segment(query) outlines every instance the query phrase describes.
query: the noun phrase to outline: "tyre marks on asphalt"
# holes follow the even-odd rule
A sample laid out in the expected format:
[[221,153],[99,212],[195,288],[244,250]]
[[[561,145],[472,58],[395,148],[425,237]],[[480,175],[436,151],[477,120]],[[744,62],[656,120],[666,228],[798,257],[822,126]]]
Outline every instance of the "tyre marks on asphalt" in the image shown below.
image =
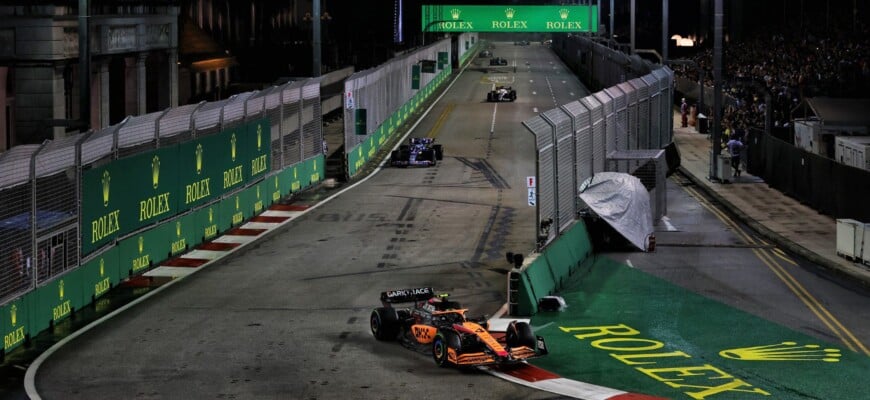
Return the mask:
[[481,174],[492,187],[498,189],[508,189],[511,187],[504,178],[492,167],[486,159],[475,159],[463,157],[455,157],[458,161],[470,168],[476,173]]
[[413,231],[414,223],[419,209],[424,199],[418,198],[408,198],[402,208],[395,224],[395,229],[385,252],[382,256],[382,262],[377,263],[377,268],[382,269],[391,266],[395,266],[395,261],[402,250],[402,246],[407,240],[406,236]]

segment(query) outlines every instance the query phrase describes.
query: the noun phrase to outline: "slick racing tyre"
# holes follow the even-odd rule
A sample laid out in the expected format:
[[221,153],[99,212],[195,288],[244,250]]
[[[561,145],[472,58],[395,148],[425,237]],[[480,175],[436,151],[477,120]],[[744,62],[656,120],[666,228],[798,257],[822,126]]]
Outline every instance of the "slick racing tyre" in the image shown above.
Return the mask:
[[370,319],[370,325],[373,336],[378,340],[384,341],[388,341],[396,339],[400,328],[399,317],[396,310],[392,308],[387,308],[381,307],[373,310]]
[[439,161],[443,160],[443,146],[439,144],[437,145],[433,145],[433,149],[435,153],[435,159]]
[[456,365],[449,360],[448,353],[448,349],[451,348],[458,352],[461,347],[461,342],[457,334],[453,332],[447,331],[445,332],[438,332],[433,342],[432,349],[433,358],[437,366],[442,367],[447,367],[454,366]]
[[536,344],[536,339],[528,323],[524,322],[518,322],[514,321],[509,324],[506,334],[506,342],[509,347],[514,347],[525,346],[535,350]]

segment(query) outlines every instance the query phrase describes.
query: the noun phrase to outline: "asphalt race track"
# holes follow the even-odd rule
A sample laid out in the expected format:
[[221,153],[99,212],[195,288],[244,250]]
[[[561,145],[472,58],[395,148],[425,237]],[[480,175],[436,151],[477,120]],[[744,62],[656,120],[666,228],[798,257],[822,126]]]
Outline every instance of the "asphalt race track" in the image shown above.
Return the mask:
[[[523,119],[589,94],[549,49],[541,45],[523,46],[499,43],[493,54],[517,62],[517,72],[486,72],[469,67],[414,131],[411,136],[431,136],[444,146],[444,160],[430,168],[387,168],[333,200],[292,221],[275,234],[231,258],[208,267],[77,338],[49,357],[37,372],[35,386],[46,399],[248,399],[253,398],[328,399],[371,398],[547,399],[558,396],[519,386],[479,372],[436,368],[430,355],[411,351],[396,343],[378,343],[369,332],[368,317],[382,290],[428,285],[450,293],[475,315],[496,313],[505,301],[505,251],[528,253],[535,247],[535,209],[527,204],[525,177],[535,174],[532,136],[520,123]],[[486,103],[486,94],[495,83],[513,85],[519,96],[514,103]]]

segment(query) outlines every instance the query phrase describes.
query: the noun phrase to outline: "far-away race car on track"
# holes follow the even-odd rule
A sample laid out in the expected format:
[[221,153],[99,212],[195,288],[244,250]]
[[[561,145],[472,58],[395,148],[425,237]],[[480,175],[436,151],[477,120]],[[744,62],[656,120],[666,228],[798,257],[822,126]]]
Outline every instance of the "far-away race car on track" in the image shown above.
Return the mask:
[[549,354],[543,337],[534,335],[528,323],[512,321],[504,334],[491,332],[486,317],[467,318],[459,303],[450,301],[447,294],[437,294],[429,287],[384,291],[380,298],[382,306],[373,310],[370,319],[371,331],[376,339],[384,341],[398,340],[407,346],[420,349],[430,348],[435,362],[440,367],[454,366],[463,367],[490,365],[508,365]]
[[489,65],[492,66],[506,66],[509,64],[508,63],[507,59],[500,57],[494,57],[489,60]]
[[443,147],[439,144],[435,144],[435,138],[410,138],[409,144],[400,146],[398,150],[391,151],[390,165],[403,167],[410,166],[434,166],[438,161],[443,159]]
[[515,101],[517,97],[516,90],[512,89],[512,87],[498,86],[493,90],[487,93],[487,102],[511,102]]

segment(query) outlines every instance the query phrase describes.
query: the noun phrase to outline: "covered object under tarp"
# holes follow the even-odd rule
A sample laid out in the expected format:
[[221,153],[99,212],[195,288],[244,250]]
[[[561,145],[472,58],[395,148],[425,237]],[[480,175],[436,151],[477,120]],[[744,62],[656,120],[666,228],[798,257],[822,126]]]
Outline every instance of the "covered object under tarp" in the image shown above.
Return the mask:
[[629,174],[613,172],[600,172],[585,181],[581,186],[578,196],[596,215],[606,222],[636,247],[644,251],[648,249],[647,240],[653,233],[652,217],[650,204],[649,193],[639,179]]

